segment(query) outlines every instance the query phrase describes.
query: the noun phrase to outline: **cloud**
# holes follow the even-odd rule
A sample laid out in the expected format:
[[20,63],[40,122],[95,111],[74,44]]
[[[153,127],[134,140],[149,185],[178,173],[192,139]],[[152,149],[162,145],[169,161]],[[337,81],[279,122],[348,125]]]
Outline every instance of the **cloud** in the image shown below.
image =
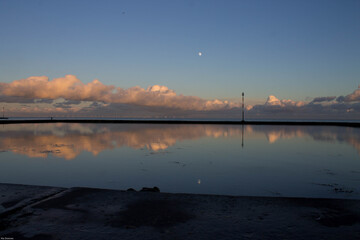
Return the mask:
[[343,98],[343,101],[348,102],[360,101],[360,88],[357,89],[352,93],[348,95]]
[[42,103],[51,104],[55,101],[52,99],[35,99],[34,102],[37,103]]
[[[295,101],[288,99],[283,99],[281,100],[274,96],[275,95],[270,95],[264,104],[258,104],[253,106],[251,105],[246,106],[247,113],[251,115],[264,116],[269,116],[269,114],[272,114],[271,118],[276,117],[275,113],[278,114],[284,114],[289,115],[289,113],[294,112],[304,107],[307,103],[306,103],[302,101]],[[279,116],[283,117],[283,115],[276,115]]]
[[61,104],[68,105],[77,105],[81,103],[81,101],[71,100],[67,100],[65,101]]
[[344,102],[345,101],[345,97],[344,96],[340,96],[336,98],[336,101],[339,102]]
[[58,102],[52,105],[57,108],[67,108],[69,109],[73,107],[72,105],[77,105],[81,104],[81,101],[71,100],[66,100],[62,102]]
[[105,105],[103,103],[95,102],[94,102],[88,107],[93,108],[102,107]]
[[305,105],[305,103],[301,101],[298,101],[298,102],[288,99],[279,100],[279,99],[272,95],[270,95],[267,100],[265,104],[267,106],[278,106],[282,107],[291,106],[295,106],[299,107]]
[[50,80],[45,76],[31,77],[24,79],[14,81],[10,83],[0,83],[0,94],[13,97],[21,97],[27,99],[55,99],[62,98],[73,101],[92,101],[110,103],[118,103],[145,106],[175,108],[186,110],[193,110],[204,111],[224,109],[229,109],[239,106],[238,103],[216,100],[207,100],[194,96],[189,96],[177,95],[174,90],[169,89],[165,86],[156,85],[150,86],[146,89],[137,86],[125,89],[111,85],[105,85],[98,80],[94,80],[86,84],[83,83],[73,75],[67,75],[62,78],[57,78]]
[[33,103],[36,101],[33,99],[26,99],[22,97],[13,96],[9,96],[1,95],[0,93],[0,102],[7,103]]
[[[300,101],[295,101],[288,99],[279,99],[273,95],[269,96],[264,104],[259,104],[254,106],[248,105],[245,109],[250,113],[256,114],[258,115],[262,114],[281,113],[292,113],[292,115],[297,117],[302,116],[317,116],[321,115],[326,116],[336,116],[336,118],[340,117],[335,114],[351,113],[359,115],[360,111],[360,88],[359,88],[349,95],[336,97],[336,96],[319,97],[315,97],[312,101],[308,102]],[[284,117],[284,114],[279,116]]]
[[[100,116],[104,117],[145,118],[224,118],[241,119],[241,102],[214,100],[208,100],[193,96],[178,95],[175,91],[165,86],[155,85],[143,88],[137,86],[125,89],[111,85],[106,85],[97,80],[85,84],[71,74],[64,77],[50,80],[44,76],[28,78],[14,81],[10,83],[0,83],[0,102],[10,103],[6,108],[9,115],[14,116],[32,115],[41,116],[72,116],[87,117]],[[336,96],[316,97],[307,101],[297,101],[290,99],[280,99],[273,95],[269,96],[263,104],[251,105],[246,105],[246,119],[255,119],[360,119],[360,88],[345,96],[334,97]],[[22,103],[29,105],[26,107],[11,103]]]
[[317,97],[313,99],[312,103],[323,102],[328,102],[332,101],[336,99],[336,96],[329,96],[327,97]]
[[360,89],[356,89],[353,93],[346,96],[334,97],[336,96],[320,97],[315,97],[311,102],[295,101],[288,99],[279,99],[273,95],[269,96],[264,104],[258,104],[253,106],[249,105],[246,108],[247,112],[246,114],[248,118],[283,119],[359,119],[360,115]]

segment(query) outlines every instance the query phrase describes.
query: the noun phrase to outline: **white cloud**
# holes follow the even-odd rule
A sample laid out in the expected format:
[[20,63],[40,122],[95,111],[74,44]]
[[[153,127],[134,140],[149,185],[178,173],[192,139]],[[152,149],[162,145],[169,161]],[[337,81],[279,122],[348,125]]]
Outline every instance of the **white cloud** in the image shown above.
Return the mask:
[[349,102],[360,101],[360,88],[357,89],[352,93],[346,96],[345,96],[344,100],[345,102]]
[[0,94],[5,96],[18,97],[29,99],[54,99],[63,98],[67,100],[78,101],[94,101],[112,103],[132,104],[134,105],[160,107],[174,108],[186,110],[193,110],[204,111],[226,109],[236,107],[240,104],[226,101],[214,100],[207,100],[194,96],[189,96],[177,95],[174,90],[169,89],[165,86],[156,85],[150,86],[146,89],[137,86],[125,89],[111,85],[105,85],[98,80],[85,84],[72,75],[67,75],[62,78],[57,78],[50,80],[45,76],[35,77],[31,77],[24,79],[14,81],[10,83],[0,83]]
[[305,102],[299,101],[295,101],[288,99],[279,100],[279,99],[272,95],[270,95],[267,100],[265,104],[267,106],[278,106],[282,107],[291,106],[298,106],[296,107],[304,106],[305,104]]

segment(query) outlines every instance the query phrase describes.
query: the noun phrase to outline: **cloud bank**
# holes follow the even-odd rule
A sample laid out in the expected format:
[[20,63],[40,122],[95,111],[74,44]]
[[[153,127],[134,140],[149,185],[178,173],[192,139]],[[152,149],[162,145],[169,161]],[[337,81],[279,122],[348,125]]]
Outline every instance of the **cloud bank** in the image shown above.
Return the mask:
[[[10,83],[0,83],[0,102],[7,103],[7,111],[14,116],[33,116],[96,117],[148,118],[224,118],[241,119],[241,102],[214,100],[208,100],[195,96],[186,96],[177,94],[166,86],[154,85],[145,89],[137,86],[125,89],[111,85],[106,85],[97,80],[85,84],[72,74],[50,80],[47,76],[32,77],[14,81]],[[350,94],[343,96],[320,96],[308,101],[296,101],[289,99],[280,99],[273,95],[269,95],[267,99],[263,104],[251,105],[246,105],[245,119],[352,119],[356,120],[360,119],[360,87]]]
[[272,95],[270,95],[265,103],[252,106],[247,106],[247,113],[248,117],[253,118],[283,119],[345,119],[343,120],[349,119],[358,120],[360,117],[360,89],[358,89],[349,95],[337,97],[333,96],[321,97],[316,97],[311,101],[307,102],[301,101],[295,101],[288,99],[281,100]]
[[146,89],[137,86],[125,89],[111,85],[105,85],[98,80],[94,80],[90,83],[84,84],[75,75],[67,75],[62,78],[56,78],[52,80],[45,76],[31,77],[24,79],[14,81],[10,83],[0,83],[0,94],[6,97],[29,99],[47,99],[52,100],[61,98],[72,101],[93,101],[97,102],[125,104],[156,107],[175,108],[185,110],[191,110],[204,111],[224,109],[229,109],[240,105],[226,101],[214,100],[207,100],[194,96],[189,96],[177,95],[174,90],[169,89],[165,86],[156,85],[151,86]]

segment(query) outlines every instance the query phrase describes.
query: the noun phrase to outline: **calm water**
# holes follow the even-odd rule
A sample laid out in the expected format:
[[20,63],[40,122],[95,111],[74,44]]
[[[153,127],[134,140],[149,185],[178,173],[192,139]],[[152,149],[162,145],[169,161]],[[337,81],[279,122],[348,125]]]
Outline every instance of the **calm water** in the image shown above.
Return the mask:
[[236,195],[352,198],[360,199],[360,129],[343,127],[293,126],[265,126],[189,125],[105,124],[17,124],[0,126],[0,182],[7,183],[30,184],[67,187],[80,186],[121,189],[158,186],[163,192],[173,192]]

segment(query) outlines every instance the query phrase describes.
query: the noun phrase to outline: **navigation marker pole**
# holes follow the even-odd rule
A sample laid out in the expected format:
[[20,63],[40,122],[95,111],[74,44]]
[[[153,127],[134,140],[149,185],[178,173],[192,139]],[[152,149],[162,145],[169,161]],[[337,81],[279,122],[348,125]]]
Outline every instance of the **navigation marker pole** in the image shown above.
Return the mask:
[[242,92],[242,143],[241,145],[243,149],[244,146],[244,92]]
[[244,122],[244,92],[242,92],[242,122]]

